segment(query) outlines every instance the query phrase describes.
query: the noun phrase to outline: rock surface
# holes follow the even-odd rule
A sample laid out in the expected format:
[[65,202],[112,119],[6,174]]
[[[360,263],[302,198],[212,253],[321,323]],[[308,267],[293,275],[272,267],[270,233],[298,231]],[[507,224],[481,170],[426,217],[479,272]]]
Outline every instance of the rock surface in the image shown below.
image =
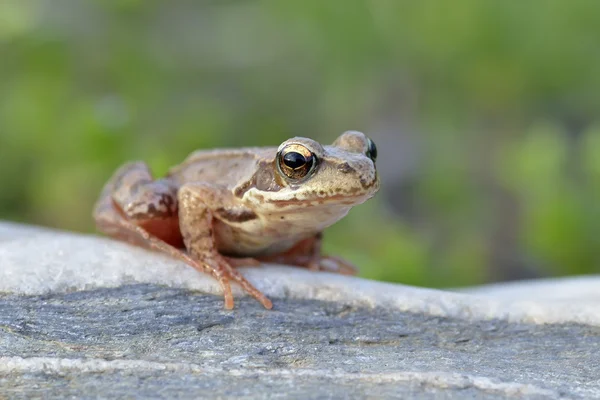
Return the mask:
[[106,239],[0,223],[0,312],[0,398],[126,397],[131,398],[257,398],[362,398],[366,397],[471,398],[600,398],[600,309],[598,277],[474,288],[458,293],[413,288],[284,267],[253,268],[243,273],[273,298],[275,306],[270,312],[237,291],[235,311],[224,311],[218,288],[212,280],[171,259]]

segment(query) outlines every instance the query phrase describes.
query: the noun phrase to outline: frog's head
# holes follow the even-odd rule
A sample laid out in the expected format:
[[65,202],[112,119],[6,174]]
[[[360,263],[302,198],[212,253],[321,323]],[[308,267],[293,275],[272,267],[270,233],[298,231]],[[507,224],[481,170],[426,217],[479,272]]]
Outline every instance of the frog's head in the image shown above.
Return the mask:
[[297,137],[287,140],[280,145],[274,158],[265,163],[260,167],[254,183],[258,199],[262,199],[262,204],[269,203],[280,210],[287,209],[311,208],[322,206],[337,206],[348,209],[369,199],[378,191],[379,183],[375,163],[377,151],[374,143],[361,132],[347,131],[337,138],[332,145],[324,146],[312,139]]

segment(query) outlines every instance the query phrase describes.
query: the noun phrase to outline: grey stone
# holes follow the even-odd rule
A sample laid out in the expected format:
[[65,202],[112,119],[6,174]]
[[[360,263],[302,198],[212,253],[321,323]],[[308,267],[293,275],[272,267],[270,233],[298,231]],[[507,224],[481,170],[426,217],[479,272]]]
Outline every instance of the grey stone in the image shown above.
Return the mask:
[[600,394],[599,376],[600,328],[580,325],[549,325],[515,324],[498,320],[483,321],[475,323],[453,318],[434,317],[379,308],[356,307],[314,300],[277,300],[275,310],[268,311],[248,298],[240,300],[235,311],[224,311],[220,297],[153,285],[138,284],[116,288],[37,296],[5,295],[0,301],[0,372],[3,392],[11,397],[42,397],[85,396],[145,398],[150,397],[255,397],[260,396],[295,398],[422,396],[426,398],[505,397],[530,398],[591,397]]
[[[467,398],[586,399],[600,398],[600,328],[590,311],[582,324],[566,317],[559,323],[547,323],[548,309],[564,302],[534,303],[522,296],[517,300],[534,306],[522,309],[500,295],[486,300],[485,296],[431,291],[297,270],[287,267],[254,269],[243,272],[274,298],[274,310],[264,310],[256,301],[237,293],[235,310],[225,311],[217,288],[210,279],[198,278],[170,259],[104,239],[24,228],[11,238],[7,225],[0,227],[0,252],[0,284],[5,294],[0,295],[0,398],[390,398],[463,399]],[[195,283],[160,273],[160,268],[183,274]],[[115,272],[118,263],[128,263],[128,275]],[[144,274],[143,268],[158,273],[156,283]],[[284,280],[286,270],[294,277],[296,286]],[[398,299],[410,298],[409,307],[398,306]],[[495,307],[494,313],[482,311],[483,306]],[[30,247],[37,243],[38,252],[32,252]],[[596,304],[592,295],[588,307]],[[92,266],[98,270],[89,276]],[[105,262],[95,258],[105,255]],[[372,294],[385,289],[388,293]]]

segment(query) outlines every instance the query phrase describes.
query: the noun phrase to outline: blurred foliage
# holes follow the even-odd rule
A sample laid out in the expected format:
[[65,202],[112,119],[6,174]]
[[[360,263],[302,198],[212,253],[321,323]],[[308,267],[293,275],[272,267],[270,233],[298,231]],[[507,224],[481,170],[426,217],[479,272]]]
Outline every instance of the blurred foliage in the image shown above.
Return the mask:
[[119,164],[132,159],[145,159],[159,176],[197,147],[274,145],[297,134],[328,142],[348,128],[367,131],[380,146],[378,165],[383,184],[380,196],[358,208],[326,234],[326,248],[358,263],[367,277],[428,286],[449,286],[528,277],[599,272],[600,268],[600,48],[600,2],[547,0],[522,2],[461,0],[455,2],[383,0],[276,1],[220,0],[162,2],[133,0],[9,0],[0,2],[0,218],[92,232],[90,211],[102,184]]

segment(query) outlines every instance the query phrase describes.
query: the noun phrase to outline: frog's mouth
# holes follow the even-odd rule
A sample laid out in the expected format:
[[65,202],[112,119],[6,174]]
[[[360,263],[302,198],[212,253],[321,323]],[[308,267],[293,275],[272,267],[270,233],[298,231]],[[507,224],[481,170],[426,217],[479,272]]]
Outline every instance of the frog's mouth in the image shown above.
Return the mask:
[[377,177],[372,181],[360,188],[356,187],[340,191],[336,193],[327,195],[325,193],[299,198],[295,196],[290,198],[276,199],[272,199],[268,201],[278,207],[290,207],[302,205],[308,207],[329,206],[340,205],[351,206],[360,204],[372,198],[377,192],[379,188],[379,181]]

